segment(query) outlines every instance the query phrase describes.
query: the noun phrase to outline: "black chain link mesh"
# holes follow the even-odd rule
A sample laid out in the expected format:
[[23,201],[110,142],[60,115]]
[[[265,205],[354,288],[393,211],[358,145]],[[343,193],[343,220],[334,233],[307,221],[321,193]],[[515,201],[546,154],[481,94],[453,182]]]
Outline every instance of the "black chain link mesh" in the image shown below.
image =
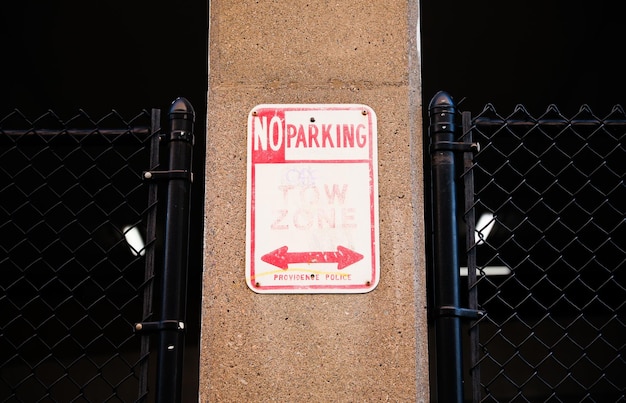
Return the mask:
[[[468,252],[477,260],[478,276],[470,288],[477,289],[478,307],[488,314],[473,325],[474,334],[478,336],[478,361],[472,364],[472,373],[479,374],[473,381],[474,388],[480,388],[481,401],[580,401],[613,402],[626,400],[626,275],[626,189],[623,182],[626,169],[625,133],[626,116],[621,107],[615,107],[607,117],[599,118],[586,106],[573,117],[565,117],[552,105],[540,117],[532,117],[521,105],[509,116],[500,115],[489,105],[471,120],[473,140],[479,142],[482,149],[475,157],[472,172],[475,179],[474,212],[477,220],[486,213],[494,216],[486,222],[494,224],[488,235],[484,224],[475,229],[481,234]],[[504,275],[486,275],[492,267],[503,267],[511,271]]]
[[0,119],[0,401],[32,402],[37,401],[135,401],[144,391],[139,391],[147,353],[140,348],[141,338],[133,334],[133,323],[145,319],[142,292],[151,284],[150,271],[145,268],[146,255],[152,252],[153,239],[148,240],[147,249],[133,250],[125,240],[125,234],[135,227],[145,236],[149,230],[147,217],[155,207],[148,204],[148,186],[142,183],[141,172],[150,168],[151,115],[144,111],[128,121],[114,111],[96,122],[83,111],[66,122],[50,111],[32,122],[17,110]]

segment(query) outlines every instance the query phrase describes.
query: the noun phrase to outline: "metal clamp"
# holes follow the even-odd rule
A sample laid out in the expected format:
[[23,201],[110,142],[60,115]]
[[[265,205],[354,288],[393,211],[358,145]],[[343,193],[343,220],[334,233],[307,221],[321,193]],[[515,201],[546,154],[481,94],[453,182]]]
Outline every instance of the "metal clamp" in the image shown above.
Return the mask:
[[165,320],[158,322],[144,322],[135,324],[134,329],[136,333],[142,333],[169,330],[184,331],[185,327],[184,322],[175,320]]
[[480,144],[476,142],[476,143],[451,142],[448,141],[441,141],[431,144],[431,151],[448,151],[469,152],[476,153],[480,151]]
[[145,180],[161,180],[182,179],[190,181],[188,182],[193,182],[193,173],[187,170],[170,170],[166,171],[144,171],[142,174],[142,178]]
[[165,141],[185,141],[189,142],[194,143],[194,139],[193,132],[189,131],[179,130],[175,130],[168,133],[162,133],[160,136],[160,140]]
[[456,317],[470,319],[479,319],[486,315],[485,311],[469,309],[467,308],[462,308],[450,306],[441,306],[438,313],[440,317]]

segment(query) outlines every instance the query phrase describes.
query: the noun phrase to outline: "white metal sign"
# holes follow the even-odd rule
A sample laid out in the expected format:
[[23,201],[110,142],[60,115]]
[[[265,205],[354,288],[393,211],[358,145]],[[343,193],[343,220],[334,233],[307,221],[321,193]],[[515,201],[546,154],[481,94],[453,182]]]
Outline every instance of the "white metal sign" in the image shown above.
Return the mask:
[[250,112],[248,122],[246,263],[246,282],[252,290],[259,293],[359,293],[371,291],[379,282],[379,246],[376,114],[369,106],[355,104],[259,105]]

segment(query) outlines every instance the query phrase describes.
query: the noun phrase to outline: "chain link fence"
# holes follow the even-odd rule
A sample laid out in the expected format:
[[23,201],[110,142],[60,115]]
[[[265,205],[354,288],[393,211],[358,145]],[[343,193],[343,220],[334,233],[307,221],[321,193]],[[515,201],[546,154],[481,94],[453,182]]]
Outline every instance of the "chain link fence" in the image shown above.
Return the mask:
[[626,173],[626,115],[620,106],[600,118],[584,105],[573,117],[564,117],[554,105],[539,116],[533,116],[521,105],[509,115],[500,115],[492,105],[487,105],[481,113],[464,118],[463,142],[478,142],[481,148],[465,171],[460,174],[470,188],[466,190],[467,254],[460,262],[468,261],[469,306],[485,311],[486,315],[469,325],[471,353],[469,376],[472,392],[466,391],[466,399],[495,402],[576,401],[613,402],[626,400],[626,196],[624,177]]
[[[151,295],[154,277],[156,194],[155,188],[142,182],[141,173],[158,165],[158,148],[154,148],[154,127],[158,127],[158,110],[151,113],[144,111],[128,120],[114,112],[95,120],[82,111],[67,121],[49,112],[32,121],[16,110],[0,118],[0,401],[22,402],[55,401],[129,402],[139,400],[147,394],[149,339],[133,334],[133,324],[151,317]],[[142,241],[135,244],[133,236]]]

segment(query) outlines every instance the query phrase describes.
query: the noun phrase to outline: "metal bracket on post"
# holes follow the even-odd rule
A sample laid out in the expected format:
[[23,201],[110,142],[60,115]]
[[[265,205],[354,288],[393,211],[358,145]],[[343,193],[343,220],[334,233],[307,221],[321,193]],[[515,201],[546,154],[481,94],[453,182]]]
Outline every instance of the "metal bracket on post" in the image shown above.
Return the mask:
[[449,306],[442,306],[438,308],[438,313],[440,317],[458,317],[458,318],[474,320],[482,318],[486,314],[485,311],[457,307]]
[[185,141],[190,142],[193,146],[194,140],[193,132],[188,131],[184,130],[174,130],[169,133],[162,134],[160,138],[165,141]]
[[467,152],[476,153],[480,151],[480,143],[469,143],[457,142],[443,141],[434,142],[431,146],[431,152],[436,151],[446,151]]
[[190,183],[193,182],[193,173],[188,170],[169,170],[165,171],[144,171],[142,174],[142,178],[145,180],[160,180],[183,179],[189,181]]
[[152,322],[148,322],[136,323],[134,327],[135,333],[157,332],[156,331],[168,330],[185,331],[185,324],[183,321],[171,320],[163,320],[165,321]]

